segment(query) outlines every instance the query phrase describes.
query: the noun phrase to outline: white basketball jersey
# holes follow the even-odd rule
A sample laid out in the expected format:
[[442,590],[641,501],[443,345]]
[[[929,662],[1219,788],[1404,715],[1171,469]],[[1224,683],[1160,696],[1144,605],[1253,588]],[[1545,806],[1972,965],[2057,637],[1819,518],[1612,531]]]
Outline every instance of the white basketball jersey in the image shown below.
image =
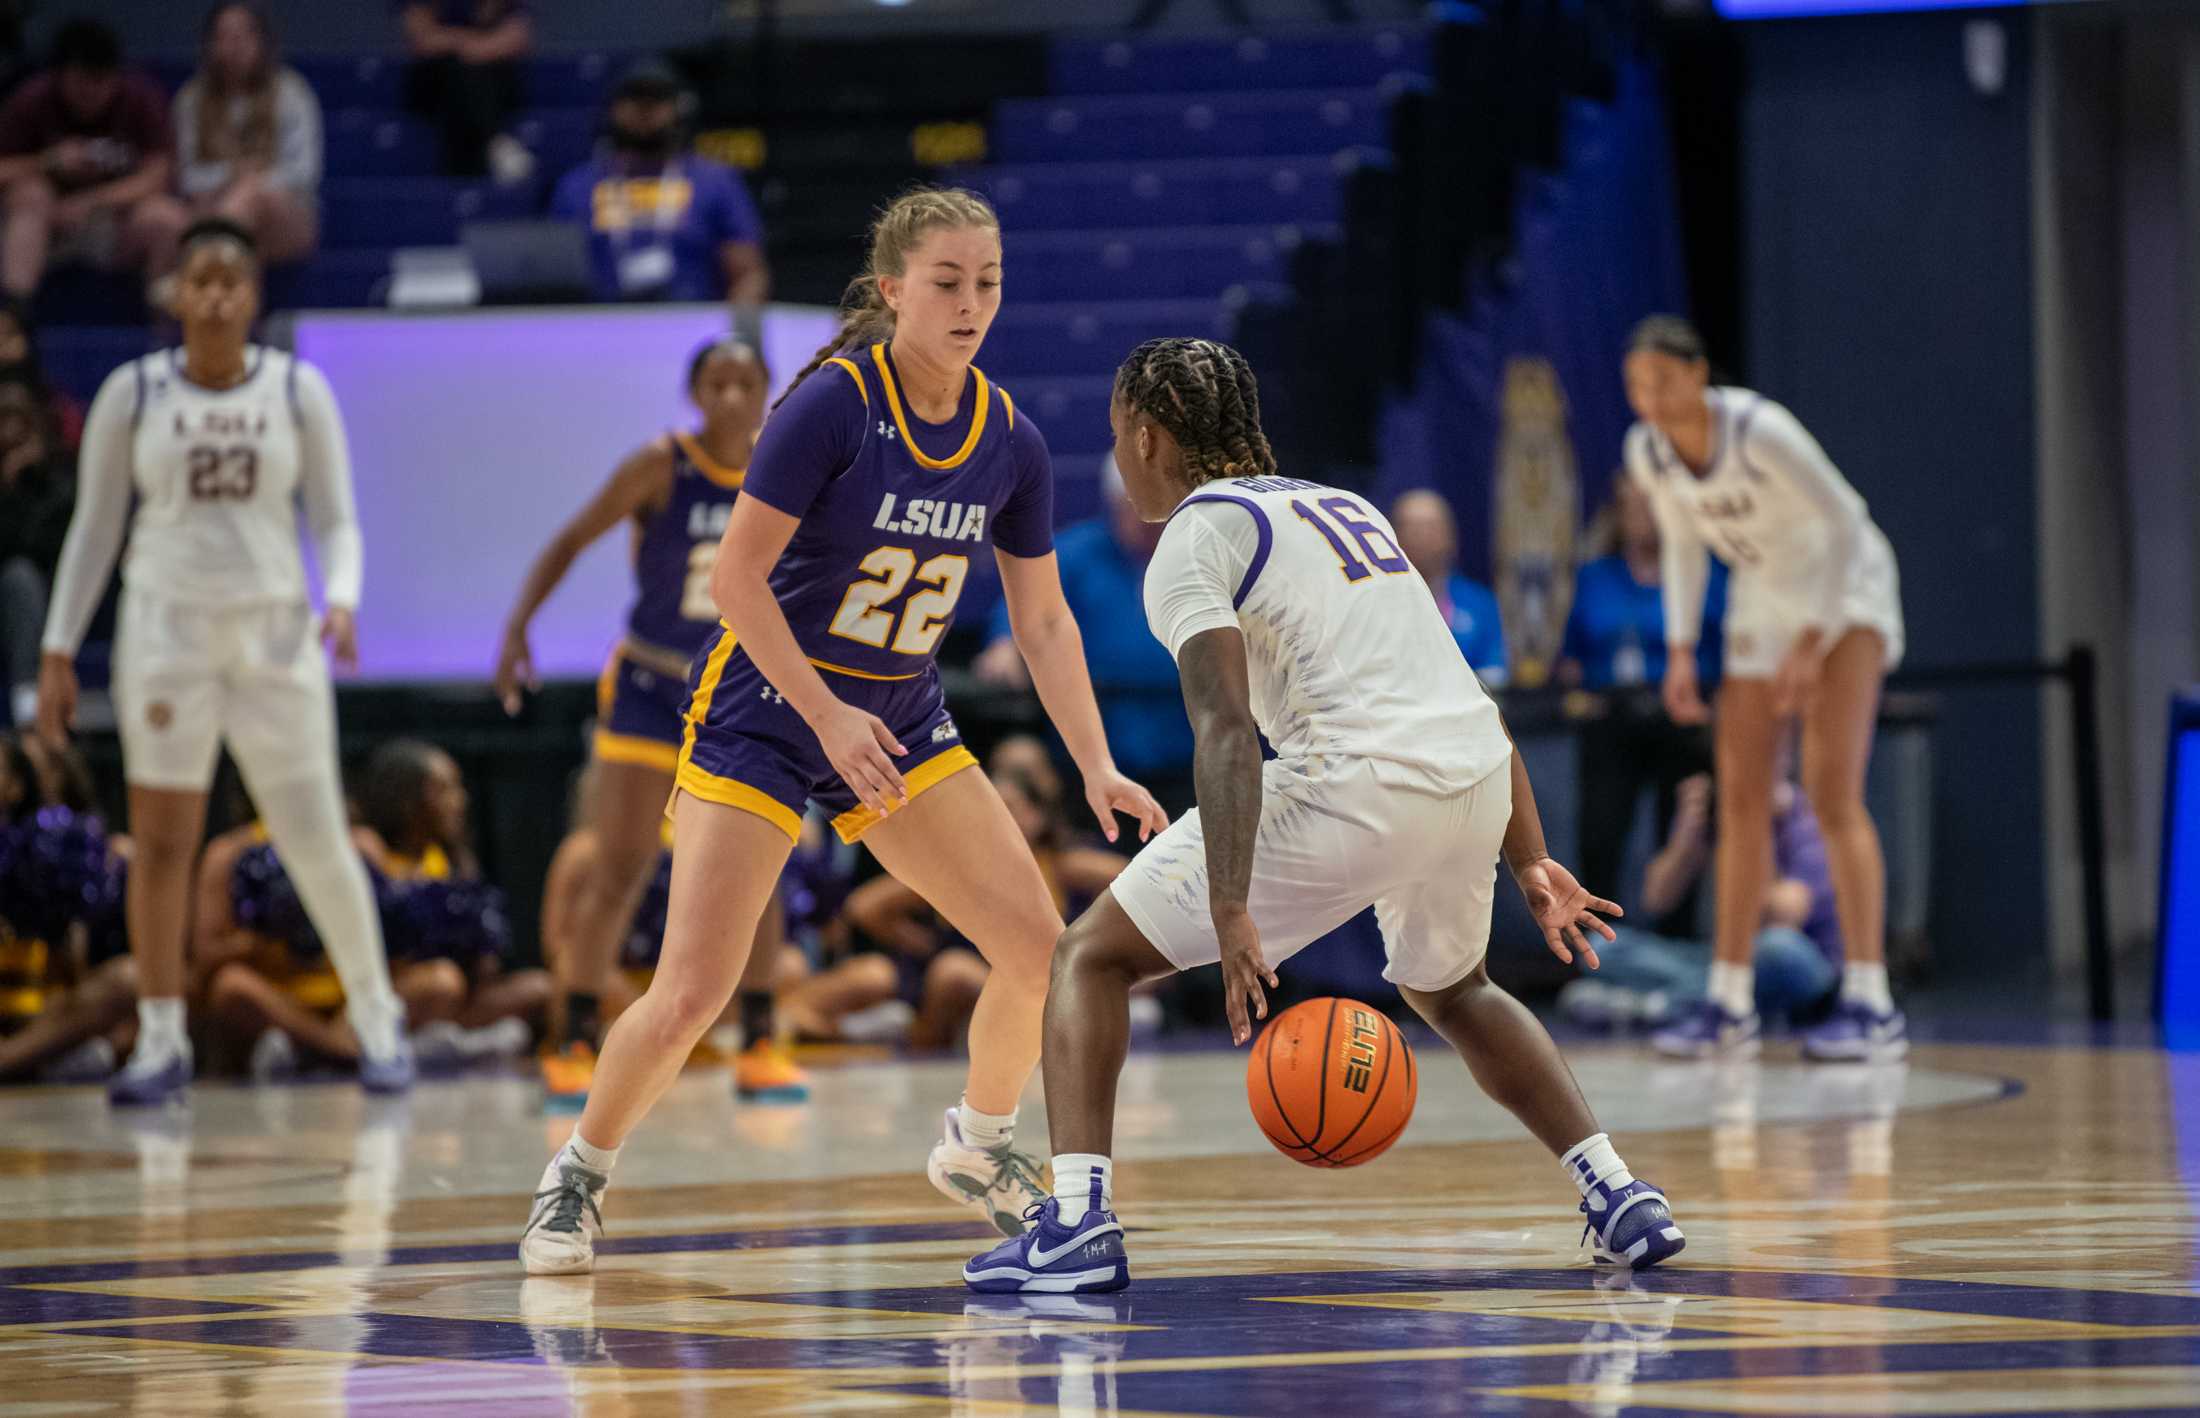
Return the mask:
[[124,580],[177,599],[207,602],[302,598],[306,591],[296,522],[300,456],[289,356],[258,349],[248,352],[252,372],[240,384],[224,390],[203,389],[182,375],[180,355],[173,351],[148,356],[110,377],[142,386],[131,444],[131,474],[138,505],[124,562]]
[[1428,587],[1402,554],[1388,520],[1357,494],[1281,476],[1211,481],[1185,499],[1165,528],[1145,576],[1144,595],[1149,625],[1174,656],[1201,631],[1235,625],[1245,635],[1253,716],[1280,758],[1319,778],[1330,759],[1369,762],[1384,782],[1435,792],[1461,792],[1508,764],[1511,749],[1496,708],[1468,667]]
[[122,566],[125,583],[175,601],[214,606],[266,602],[303,602],[309,596],[298,531],[301,505],[315,535],[326,599],[332,605],[357,605],[361,561],[345,436],[332,394],[319,371],[281,351],[250,347],[244,380],[223,390],[200,386],[185,376],[181,351],[162,351],[131,362],[108,377],[90,410],[80,456],[78,507],[57,579],[47,647],[74,650],[98,600],[133,493],[136,501]]
[[1708,548],[1734,571],[1733,612],[1799,625],[1840,626],[1852,586],[1880,560],[1891,566],[1891,552],[1868,514],[1864,500],[1841,475],[1815,439],[1784,406],[1746,389],[1721,387],[1706,393],[1713,424],[1709,465],[1700,477],[1684,464],[1664,434],[1644,423],[1632,427],[1623,445],[1627,472],[1648,495],[1661,531],[1668,639],[1693,644],[1700,625]]

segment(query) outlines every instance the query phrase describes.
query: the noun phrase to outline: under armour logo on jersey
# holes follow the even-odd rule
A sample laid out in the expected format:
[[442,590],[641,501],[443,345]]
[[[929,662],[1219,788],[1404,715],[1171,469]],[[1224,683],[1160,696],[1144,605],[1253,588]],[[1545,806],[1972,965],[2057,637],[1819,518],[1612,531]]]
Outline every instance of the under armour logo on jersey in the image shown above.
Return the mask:
[[764,685],[760,691],[760,699],[776,704],[785,704],[785,696],[770,685]]
[[888,442],[894,442],[897,437],[896,428],[886,420],[880,420],[877,426],[879,435]]

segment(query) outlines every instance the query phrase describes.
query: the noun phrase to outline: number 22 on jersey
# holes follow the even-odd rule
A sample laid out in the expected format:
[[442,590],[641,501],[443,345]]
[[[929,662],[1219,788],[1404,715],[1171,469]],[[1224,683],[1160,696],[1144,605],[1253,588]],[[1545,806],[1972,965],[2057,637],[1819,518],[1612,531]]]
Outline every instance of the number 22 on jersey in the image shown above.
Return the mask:
[[[969,570],[968,556],[941,552],[920,564],[911,548],[886,546],[873,550],[858,564],[872,579],[857,581],[849,587],[828,628],[832,634],[878,648],[889,648],[895,653],[919,656],[932,654],[953,612]],[[901,594],[913,581],[926,588],[910,595],[897,613],[883,608]]]

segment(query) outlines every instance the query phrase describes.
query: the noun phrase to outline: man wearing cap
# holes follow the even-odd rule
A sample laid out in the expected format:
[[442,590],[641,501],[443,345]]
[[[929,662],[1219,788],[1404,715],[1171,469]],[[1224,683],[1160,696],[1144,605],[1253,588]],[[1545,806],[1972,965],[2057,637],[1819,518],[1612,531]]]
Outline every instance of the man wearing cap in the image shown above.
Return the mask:
[[739,308],[760,304],[769,294],[769,273],[763,256],[761,219],[745,186],[734,170],[686,152],[685,113],[688,98],[676,74],[658,61],[644,61],[623,74],[610,99],[604,140],[594,157],[561,179],[551,206],[553,216],[583,224],[589,232],[596,295],[606,301],[700,301],[726,299]]

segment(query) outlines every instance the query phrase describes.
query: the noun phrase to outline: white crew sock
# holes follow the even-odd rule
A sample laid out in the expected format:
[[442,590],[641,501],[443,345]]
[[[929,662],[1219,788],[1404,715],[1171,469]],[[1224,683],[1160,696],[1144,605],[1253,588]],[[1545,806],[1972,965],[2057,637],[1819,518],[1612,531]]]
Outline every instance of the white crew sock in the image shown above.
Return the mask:
[[139,1035],[136,1048],[148,1058],[189,1052],[189,1042],[185,1027],[185,1005],[181,997],[141,998],[138,1003]]
[[366,1053],[381,1058],[395,1051],[404,1011],[391,985],[380,921],[366,869],[349,836],[339,787],[331,770],[268,785],[252,784],[253,794],[279,858],[321,939],[343,989],[348,1017]]
[[1731,1016],[1748,1016],[1754,1012],[1754,972],[1752,964],[1715,961],[1710,966],[1707,995]]
[[1614,1188],[1626,1186],[1634,1181],[1634,1177],[1614,1149],[1607,1134],[1601,1132],[1585,1139],[1566,1152],[1560,1161],[1584,1198],[1599,1184]]
[[1019,1113],[1015,1110],[998,1115],[981,1112],[973,1108],[964,1097],[957,1109],[958,1126],[966,1145],[982,1150],[992,1150],[1011,1143]]
[[561,1157],[569,1157],[574,1161],[591,1170],[608,1176],[615,1165],[621,1151],[619,1147],[602,1148],[587,1143],[576,1130],[561,1151]]
[[1090,1210],[1112,1211],[1112,1163],[1108,1157],[1096,1154],[1057,1154],[1053,1159],[1053,1195],[1058,1204],[1060,1222],[1071,1227],[1079,1224]]
[[1848,963],[1844,968],[1841,995],[1844,1000],[1863,1004],[1883,1015],[1892,1012],[1893,1006],[1887,968],[1884,962],[1871,963]]

